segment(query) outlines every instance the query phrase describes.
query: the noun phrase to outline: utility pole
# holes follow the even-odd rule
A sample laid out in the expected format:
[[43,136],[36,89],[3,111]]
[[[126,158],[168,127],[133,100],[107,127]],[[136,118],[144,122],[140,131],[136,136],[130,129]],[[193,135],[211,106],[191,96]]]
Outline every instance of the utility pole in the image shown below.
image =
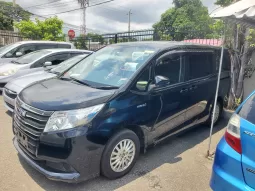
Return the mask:
[[128,31],[130,34],[130,30],[131,16],[132,14],[131,9],[130,9],[127,15],[128,15]]
[[85,36],[86,34],[86,10],[89,4],[89,0],[78,0],[78,2],[81,6],[82,10],[82,21],[81,30],[81,34]]

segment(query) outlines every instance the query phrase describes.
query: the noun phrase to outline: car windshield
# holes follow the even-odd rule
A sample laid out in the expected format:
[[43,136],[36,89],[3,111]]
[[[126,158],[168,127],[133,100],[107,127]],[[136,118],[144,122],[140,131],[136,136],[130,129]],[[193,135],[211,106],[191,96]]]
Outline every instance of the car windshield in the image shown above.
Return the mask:
[[12,44],[11,44],[1,47],[0,49],[0,53],[3,53],[14,48],[18,46],[18,44],[16,43]]
[[27,64],[32,62],[40,58],[45,55],[50,53],[52,51],[45,50],[41,50],[39,51],[33,52],[25,55],[21,57],[14,61],[14,63],[19,64]]
[[83,55],[79,55],[71,58],[61,63],[56,67],[50,70],[50,72],[58,74],[62,73],[68,69],[72,66],[74,65],[81,60],[87,56],[87,54]]
[[116,45],[108,46],[100,50],[89,56],[80,62],[69,70],[64,74],[64,78],[70,78],[75,79],[85,84],[89,84],[90,86],[97,87],[101,86],[107,87],[111,86],[115,87],[119,87],[127,83],[128,81],[133,75],[146,61],[152,57],[157,50],[155,46],[141,44],[137,45],[125,44],[127,45]]

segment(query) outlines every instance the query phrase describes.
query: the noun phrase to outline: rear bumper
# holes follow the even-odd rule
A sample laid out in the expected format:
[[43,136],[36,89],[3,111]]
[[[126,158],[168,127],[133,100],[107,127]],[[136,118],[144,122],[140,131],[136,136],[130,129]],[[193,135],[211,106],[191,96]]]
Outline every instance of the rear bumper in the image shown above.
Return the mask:
[[255,191],[255,190],[249,187],[245,182],[243,178],[243,175],[241,163],[241,155],[232,149],[226,142],[224,136],[219,143],[217,147],[212,173],[210,184],[212,190],[217,191],[223,191],[227,190],[236,191]]
[[26,155],[19,146],[17,140],[15,136],[13,139],[13,143],[15,147],[18,152],[27,163],[32,167],[44,175],[49,179],[59,181],[69,182],[73,182],[77,181],[80,176],[80,174],[76,172],[74,173],[58,173],[49,171],[45,169],[40,166]]

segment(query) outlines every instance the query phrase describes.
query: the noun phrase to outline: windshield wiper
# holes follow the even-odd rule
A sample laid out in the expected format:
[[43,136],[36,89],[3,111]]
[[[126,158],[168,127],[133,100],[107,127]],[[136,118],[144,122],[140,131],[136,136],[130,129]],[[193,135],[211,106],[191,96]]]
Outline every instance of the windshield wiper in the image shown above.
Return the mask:
[[77,79],[73,77],[69,77],[71,80],[79,83],[87,86],[91,87],[91,85],[87,83]]
[[93,86],[92,88],[100,89],[105,90],[118,89],[120,88],[117,86]]

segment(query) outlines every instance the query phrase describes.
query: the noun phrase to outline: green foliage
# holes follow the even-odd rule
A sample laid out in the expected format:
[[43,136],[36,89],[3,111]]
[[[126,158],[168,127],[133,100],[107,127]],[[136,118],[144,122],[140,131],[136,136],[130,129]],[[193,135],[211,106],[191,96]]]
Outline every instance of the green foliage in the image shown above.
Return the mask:
[[231,4],[232,3],[236,1],[234,0],[217,0],[215,3],[215,4],[220,6],[225,7]]
[[[154,35],[160,37],[160,39],[164,38],[174,40],[182,40],[188,38],[205,38],[209,35],[216,36],[213,31],[213,28],[220,26],[217,22],[215,27],[215,22],[210,18],[207,7],[203,6],[200,0],[174,0],[175,7],[169,9],[161,15],[161,20],[153,25],[158,34]],[[167,35],[167,38],[164,36]]]
[[20,33],[23,37],[35,40],[47,40],[58,41],[62,41],[64,40],[64,36],[62,30],[63,25],[63,21],[59,19],[56,17],[51,17],[53,18],[49,18],[43,21],[41,21],[38,19],[35,20],[35,22],[33,22],[30,20],[26,21],[22,21],[18,23],[15,23],[15,27],[17,27],[18,28]]
[[14,20],[17,21],[25,20],[29,20],[29,18],[31,14],[23,9],[23,8],[18,5],[15,6],[15,9],[12,5],[12,3],[4,2],[5,1],[0,1],[0,30],[13,30],[13,26]]
[[94,33],[88,33],[86,36],[86,38],[91,40],[91,42],[100,42],[100,44],[103,44],[104,42],[104,37],[103,39],[102,35]]
[[255,29],[250,29],[250,32],[248,38],[247,36],[247,40],[249,41],[251,47],[255,47]]

